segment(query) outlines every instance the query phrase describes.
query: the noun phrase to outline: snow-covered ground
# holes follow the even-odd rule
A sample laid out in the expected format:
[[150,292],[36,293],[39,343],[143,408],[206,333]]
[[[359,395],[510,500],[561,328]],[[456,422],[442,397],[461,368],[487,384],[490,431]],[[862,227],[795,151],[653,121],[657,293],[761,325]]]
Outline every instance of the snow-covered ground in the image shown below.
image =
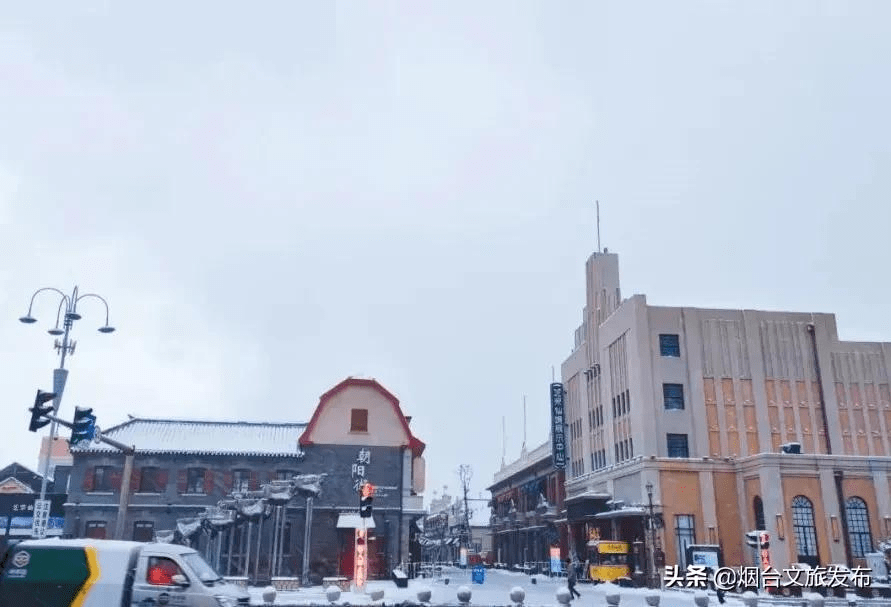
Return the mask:
[[[471,606],[500,606],[511,605],[510,589],[519,585],[525,592],[524,604],[528,607],[559,607],[556,595],[557,590],[566,585],[565,579],[551,578],[537,574],[535,585],[528,574],[491,569],[486,570],[485,584],[471,584],[469,570],[456,569],[444,573],[441,578],[409,579],[407,588],[397,588],[393,581],[370,581],[367,585],[367,592],[380,589],[384,591],[384,598],[377,603],[373,602],[368,594],[342,592],[335,605],[366,605],[375,604],[394,605],[408,600],[418,602],[417,591],[428,587],[432,593],[430,605],[458,605],[457,589],[464,585],[472,591]],[[646,607],[644,596],[652,591],[634,588],[620,588],[611,584],[579,584],[576,589],[583,595],[571,603],[572,607],[605,607],[605,596],[609,592],[617,592],[621,595],[620,607]],[[311,587],[295,591],[278,591],[275,606],[329,605],[323,587]],[[661,591],[660,607],[694,607],[693,593],[673,590]],[[252,588],[251,593],[254,605],[263,605],[262,589]],[[738,597],[727,595],[724,607],[744,607]],[[718,607],[718,602],[714,593],[709,592],[711,607]]]

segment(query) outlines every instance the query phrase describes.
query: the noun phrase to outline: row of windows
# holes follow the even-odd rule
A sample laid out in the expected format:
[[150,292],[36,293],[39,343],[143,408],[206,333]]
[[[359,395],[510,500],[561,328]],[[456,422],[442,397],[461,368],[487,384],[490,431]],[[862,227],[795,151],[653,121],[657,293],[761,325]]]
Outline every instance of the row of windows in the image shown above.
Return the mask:
[[[168,483],[168,470],[157,467],[142,467],[139,471],[139,483],[136,490],[141,493],[161,493],[165,491]],[[208,473],[213,473],[209,468],[194,467],[186,469],[186,482],[184,487],[179,487],[180,492],[186,494],[208,494]],[[92,492],[111,492],[115,490],[114,475],[118,472],[119,468],[112,466],[96,466],[93,471],[92,484]],[[245,492],[250,490],[251,469],[235,469],[231,471],[232,477],[232,485],[231,490],[235,492]],[[294,470],[280,470],[275,473],[276,480],[288,480],[297,474]]]
[[582,435],[582,419],[577,419],[570,424],[570,433],[571,439],[579,439]]
[[612,403],[613,417],[615,418],[627,414],[630,410],[630,394],[629,390],[625,390],[625,391],[612,398]]
[[591,453],[592,470],[596,470],[607,466],[605,454],[605,449],[601,449]]
[[600,405],[588,411],[589,430],[592,430],[599,427],[603,425],[603,407],[604,406]]
[[616,460],[618,462],[624,461],[633,457],[633,442],[630,437],[621,441],[620,441],[614,445]]
[[[799,561],[810,564],[819,562],[819,558],[813,504],[807,497],[800,495],[793,498],[791,505],[794,533]],[[854,496],[847,499],[845,503],[845,514],[848,531],[848,537],[852,554],[856,558],[864,558],[866,554],[873,551],[873,545],[866,502],[862,498]],[[760,514],[763,520],[763,505],[759,497],[755,499],[756,520]]]

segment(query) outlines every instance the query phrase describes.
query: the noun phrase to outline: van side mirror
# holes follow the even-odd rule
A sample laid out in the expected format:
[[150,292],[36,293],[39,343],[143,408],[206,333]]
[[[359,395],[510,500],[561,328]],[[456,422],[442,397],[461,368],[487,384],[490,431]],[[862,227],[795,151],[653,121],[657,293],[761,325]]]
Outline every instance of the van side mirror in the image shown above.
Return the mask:
[[179,586],[186,587],[190,585],[188,579],[184,575],[180,574],[176,574],[171,577],[171,581],[174,585]]

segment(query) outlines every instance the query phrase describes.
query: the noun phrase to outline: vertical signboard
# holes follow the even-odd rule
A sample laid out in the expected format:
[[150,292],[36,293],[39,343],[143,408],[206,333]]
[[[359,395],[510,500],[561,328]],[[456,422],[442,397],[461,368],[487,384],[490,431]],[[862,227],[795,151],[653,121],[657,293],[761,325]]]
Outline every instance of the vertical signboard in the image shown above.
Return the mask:
[[559,573],[562,571],[560,553],[560,547],[551,547],[549,551],[550,561],[550,569],[552,573]]
[[364,591],[367,578],[367,531],[363,528],[355,528],[355,535],[354,575],[354,583],[359,591]]
[[50,514],[51,501],[46,499],[42,500],[38,499],[34,501],[34,505],[32,527],[32,536],[36,538],[41,539],[46,537]]
[[550,388],[551,409],[552,417],[552,456],[555,469],[565,469],[566,465],[566,447],[564,431],[565,424],[564,409],[564,391],[562,383],[551,383]]

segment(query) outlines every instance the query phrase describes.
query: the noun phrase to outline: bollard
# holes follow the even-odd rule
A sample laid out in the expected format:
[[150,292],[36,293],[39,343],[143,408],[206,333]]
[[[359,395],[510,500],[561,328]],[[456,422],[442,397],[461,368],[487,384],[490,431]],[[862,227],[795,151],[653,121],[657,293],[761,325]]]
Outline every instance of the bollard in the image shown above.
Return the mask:
[[824,607],[825,602],[825,598],[820,594],[816,592],[806,593],[806,598],[810,607]]
[[758,596],[754,592],[750,591],[745,591],[741,597],[745,607],[757,607],[758,603]]
[[518,586],[514,586],[510,591],[509,595],[511,600],[517,605],[522,605],[525,597],[525,592],[523,588]]
[[620,598],[621,598],[619,593],[614,592],[605,595],[605,599],[608,605],[612,607],[617,607],[620,602]]
[[657,593],[651,593],[645,595],[645,600],[646,604],[650,607],[658,607],[660,603],[661,595]]
[[326,596],[329,602],[333,603],[339,599],[341,594],[340,588],[334,585],[330,585],[326,590]]
[[709,603],[709,597],[707,593],[702,591],[698,591],[694,593],[694,602],[697,607],[708,607]]
[[270,605],[274,604],[276,599],[277,593],[276,589],[272,586],[268,586],[263,589],[262,596],[263,600],[266,605]]
[[432,590],[428,587],[421,587],[417,592],[417,598],[420,603],[426,603],[430,601],[432,594]]
[[566,586],[561,586],[556,592],[556,597],[558,602],[562,605],[569,605],[571,600],[571,594]]
[[466,586],[460,586],[457,590],[457,597],[460,604],[464,606],[469,605],[471,598],[472,594],[470,589]]

